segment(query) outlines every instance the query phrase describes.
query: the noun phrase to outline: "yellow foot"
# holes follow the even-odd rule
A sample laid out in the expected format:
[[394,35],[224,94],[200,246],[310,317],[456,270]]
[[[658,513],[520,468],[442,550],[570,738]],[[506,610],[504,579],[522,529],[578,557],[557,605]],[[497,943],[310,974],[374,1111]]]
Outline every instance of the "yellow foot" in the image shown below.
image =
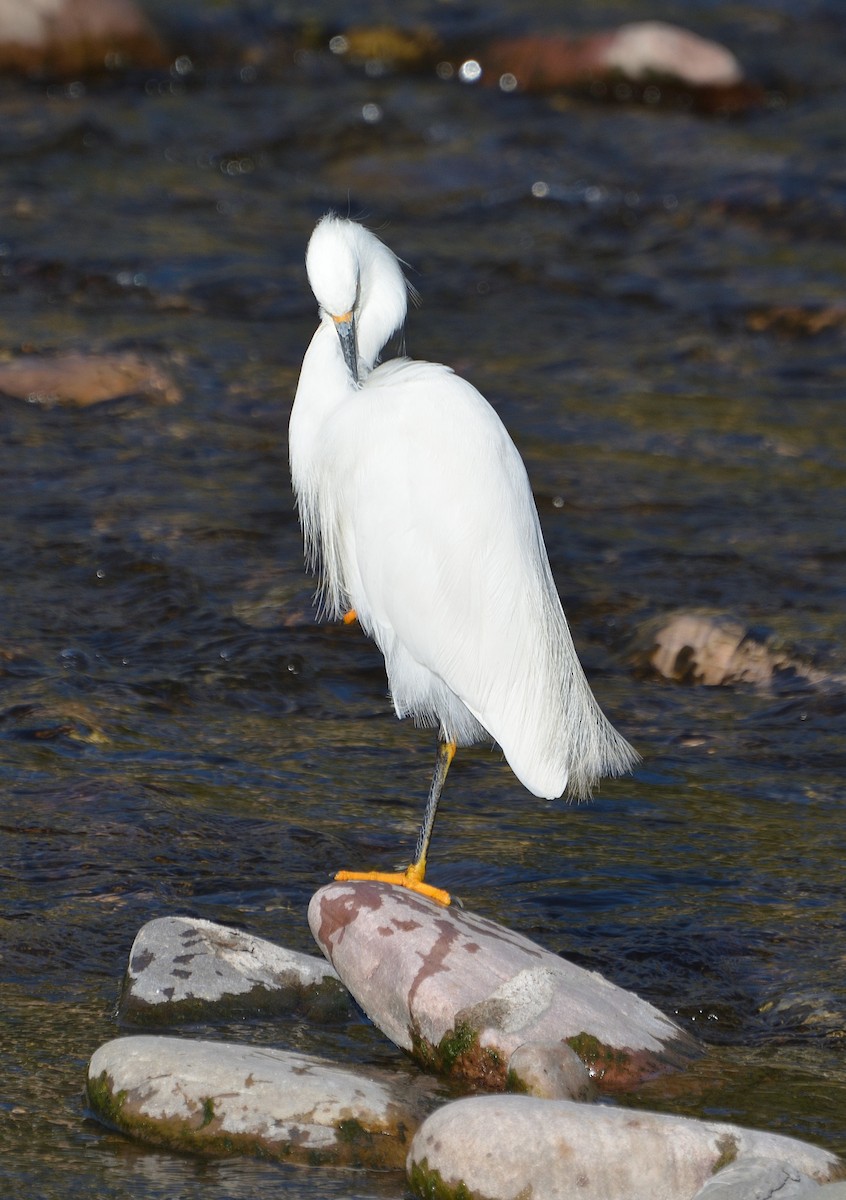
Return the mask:
[[351,609],[344,613],[342,619],[344,624],[347,625],[354,623],[357,619],[357,613],[355,609]]
[[403,872],[396,872],[390,873],[374,871],[369,872],[339,871],[334,877],[336,881],[353,881],[370,880],[387,883],[403,887],[429,898],[444,906],[449,906],[451,902],[450,894],[445,890],[431,886],[423,882],[422,873],[412,864]]

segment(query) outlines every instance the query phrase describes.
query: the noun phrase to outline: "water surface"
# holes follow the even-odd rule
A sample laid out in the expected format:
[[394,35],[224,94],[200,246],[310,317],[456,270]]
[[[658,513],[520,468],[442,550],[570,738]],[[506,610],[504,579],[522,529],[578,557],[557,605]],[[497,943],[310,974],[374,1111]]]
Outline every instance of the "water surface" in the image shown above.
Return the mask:
[[[431,876],[481,912],[637,991],[707,1040],[710,1054],[689,1076],[649,1087],[632,1102],[773,1129],[845,1152],[844,691],[789,679],[775,691],[683,688],[635,673],[627,648],[641,621],[676,608],[703,607],[771,628],[830,670],[842,669],[846,588],[843,495],[846,457],[844,321],[815,334],[771,317],[775,308],[843,309],[846,121],[837,7],[776,5],[759,12],[696,2],[646,14],[628,3],[597,7],[597,21],[664,15],[727,41],[769,84],[769,102],[737,119],[569,98],[510,96],[421,76],[372,78],[313,52],[288,69],[245,74],[239,63],[105,85],[5,85],[0,93],[0,317],[5,351],[134,348],[166,366],[185,393],[181,405],[157,408],[141,397],[83,410],[0,403],[0,671],[3,1073],[0,1174],[5,1195],[183,1197],[400,1197],[402,1180],[241,1162],[201,1163],[136,1147],[86,1119],[80,1093],[89,1054],[117,1031],[113,1009],[129,946],[144,921],[174,912],[228,922],[309,952],[306,901],[337,866],[395,862],[412,848],[434,754],[431,737],[393,719],[379,656],[357,630],[314,624],[287,472],[286,425],[300,360],[316,320],[301,261],[313,221],[330,206],[364,216],[411,266],[423,303],[409,318],[410,352],[454,365],[490,397],[526,457],[554,569],[580,652],[605,709],[645,756],[635,777],[606,785],[592,804],[574,808],[534,801],[486,746],[461,754],[452,770],[433,849]],[[364,1021],[314,1028],[295,1019],[195,1030],[405,1069],[403,1059]],[[534,28],[553,23],[547,8],[498,5],[488,21]],[[562,6],[555,23],[584,25],[584,13]]]

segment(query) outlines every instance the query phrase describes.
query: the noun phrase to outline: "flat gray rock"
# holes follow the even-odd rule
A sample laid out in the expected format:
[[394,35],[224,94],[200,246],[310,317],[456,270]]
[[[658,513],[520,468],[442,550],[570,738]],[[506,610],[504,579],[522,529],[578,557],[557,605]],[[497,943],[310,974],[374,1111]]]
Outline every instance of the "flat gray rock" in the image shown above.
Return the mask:
[[156,919],[143,926],[132,945],[119,1007],[121,1019],[134,1024],[155,1024],[300,1010],[317,1017],[346,1009],[349,998],[335,971],[320,958],[291,951],[248,933],[199,919],[175,916]]
[[[642,999],[563,959],[509,929],[464,910],[443,907],[400,887],[368,881],[331,884],[317,891],[309,906],[309,923],[318,944],[367,1015],[397,1045],[411,1052],[426,1068],[456,1076],[489,1090],[531,1090],[546,1057],[547,1077],[570,1070],[572,1048],[603,1088],[625,1087],[658,1070],[686,1063],[699,1050],[696,1042],[676,1024]],[[527,1044],[537,1045],[531,1072],[521,1075],[513,1053]]]
[[395,1169],[403,1167],[410,1139],[432,1102],[426,1084],[372,1069],[365,1075],[306,1055],[270,1049],[207,1041],[151,1036],[133,1036],[110,1041],[93,1053],[88,1069],[87,1094],[92,1113],[108,1125],[150,1144],[195,1153],[260,1155],[290,1162]]
[[[619,1108],[521,1096],[477,1096],[450,1103],[427,1117],[414,1136],[408,1158],[408,1175],[415,1194],[442,1199],[470,1195],[492,1200],[574,1200],[694,1200],[706,1183],[746,1160],[773,1162],[810,1181],[836,1179],[844,1164],[830,1153],[791,1138],[743,1129],[737,1126]],[[744,1200],[751,1200],[759,1194],[753,1190],[744,1193]]]

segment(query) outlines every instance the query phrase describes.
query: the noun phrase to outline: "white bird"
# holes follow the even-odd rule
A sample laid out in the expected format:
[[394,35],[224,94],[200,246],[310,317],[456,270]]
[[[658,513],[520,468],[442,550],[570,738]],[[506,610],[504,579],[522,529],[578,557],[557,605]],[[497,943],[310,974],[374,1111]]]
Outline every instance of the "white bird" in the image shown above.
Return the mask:
[[439,730],[438,758],[413,863],[403,873],[341,872],[336,878],[377,878],[406,886],[449,904],[449,894],[423,883],[430,838],[440,794],[456,747],[494,739],[523,786],[540,798],[587,797],[599,778],[629,772],[639,756],[602,714],[579,662],[553,579],[525,466],[501,420],[480,393],[446,366],[401,357],[379,364],[379,353],[405,320],[409,291],[398,257],[364,226],[329,213],[317,224],[307,248],[306,272],[319,306],[320,322],[304,357],[289,426],[290,465],[309,566],[319,571],[322,608],[331,617],[357,621],[383,652],[395,714]]

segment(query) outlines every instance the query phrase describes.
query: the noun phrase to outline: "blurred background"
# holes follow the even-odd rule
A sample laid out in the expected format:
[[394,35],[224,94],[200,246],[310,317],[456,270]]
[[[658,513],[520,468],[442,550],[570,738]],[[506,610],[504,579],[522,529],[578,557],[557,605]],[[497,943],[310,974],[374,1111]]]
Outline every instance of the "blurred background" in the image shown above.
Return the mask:
[[[305,904],[338,866],[391,865],[412,851],[435,751],[433,737],[393,718],[380,657],[357,629],[316,624],[287,471],[287,422],[302,355],[317,321],[302,259],[314,221],[330,208],[366,221],[406,262],[421,299],[406,329],[410,354],[451,364],[491,399],[524,455],[574,640],[603,707],[645,758],[635,777],[605,785],[591,805],[545,804],[522,790],[497,751],[483,745],[460,755],[449,775],[429,875],[473,908],[640,993],[709,1043],[708,1055],[688,1073],[647,1086],[626,1102],[773,1129],[846,1153],[844,775],[846,252],[846,17],[839,0],[548,3],[362,2],[351,29],[347,4],[150,0],[133,12],[126,2],[0,4],[0,1008],[0,1191],[26,1197],[402,1197],[403,1180],[242,1162],[202,1163],[137,1147],[86,1119],[80,1091],[89,1054],[118,1031],[114,1008],[131,940],[145,920],[177,912],[229,923],[310,952]],[[403,1068],[403,1059],[363,1018],[317,1027],[292,1017],[186,1030]],[[640,36],[620,27],[658,19],[715,45]]]

